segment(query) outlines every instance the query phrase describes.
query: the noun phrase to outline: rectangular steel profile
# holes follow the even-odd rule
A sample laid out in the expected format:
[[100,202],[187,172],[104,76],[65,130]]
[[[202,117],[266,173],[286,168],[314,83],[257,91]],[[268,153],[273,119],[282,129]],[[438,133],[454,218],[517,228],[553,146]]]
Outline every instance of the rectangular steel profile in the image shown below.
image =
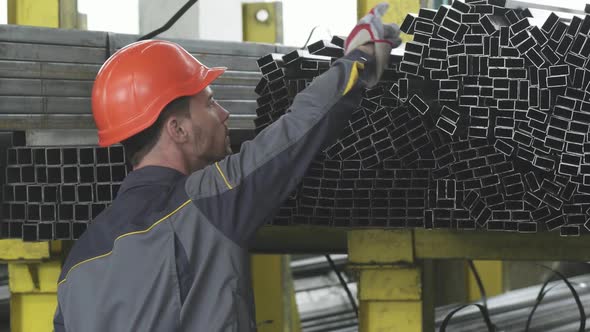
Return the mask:
[[62,154],[61,158],[63,165],[77,165],[78,163],[78,157],[77,150],[78,149],[74,148],[65,147],[61,149],[61,154]]
[[73,237],[71,237],[71,233],[72,223],[69,221],[61,221],[54,224],[54,239],[57,240],[69,240]]
[[109,156],[109,152],[108,148],[104,147],[96,147],[95,150],[95,161],[97,165],[102,165],[109,164],[110,162]]
[[88,184],[79,184],[75,187],[76,189],[77,203],[90,203],[94,201],[93,186],[94,185]]
[[86,230],[88,226],[88,223],[86,222],[80,222],[76,221],[72,223],[72,239],[75,240],[79,239]]
[[47,165],[62,165],[62,161],[61,150],[60,148],[47,148],[45,151],[46,155],[45,160],[46,158]]
[[47,176],[47,182],[51,184],[59,184],[63,182],[62,177],[62,171],[61,166],[49,166],[46,168]]
[[69,166],[64,166],[61,168],[62,172],[62,183],[78,183],[79,181],[78,172],[79,174],[78,166],[74,165],[67,165]]
[[43,222],[38,224],[38,240],[41,241],[50,241],[56,239],[55,229],[55,225],[56,224],[52,223]]
[[22,234],[21,234],[23,242],[32,242],[37,241],[39,240],[38,231],[38,225],[36,224],[25,224],[23,225],[22,226]]

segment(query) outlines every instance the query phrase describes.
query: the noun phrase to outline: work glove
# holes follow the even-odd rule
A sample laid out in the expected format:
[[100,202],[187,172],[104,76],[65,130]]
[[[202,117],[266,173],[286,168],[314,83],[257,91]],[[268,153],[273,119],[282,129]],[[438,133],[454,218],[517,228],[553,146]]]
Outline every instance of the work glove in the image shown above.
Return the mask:
[[371,87],[377,84],[385,68],[387,67],[392,49],[401,45],[400,32],[399,26],[395,24],[383,24],[381,18],[389,8],[388,3],[380,3],[370,11],[367,15],[360,19],[346,40],[345,45],[345,55],[358,48],[359,46],[371,43],[375,46],[375,57],[376,63],[373,69],[374,72],[369,72],[367,84]]

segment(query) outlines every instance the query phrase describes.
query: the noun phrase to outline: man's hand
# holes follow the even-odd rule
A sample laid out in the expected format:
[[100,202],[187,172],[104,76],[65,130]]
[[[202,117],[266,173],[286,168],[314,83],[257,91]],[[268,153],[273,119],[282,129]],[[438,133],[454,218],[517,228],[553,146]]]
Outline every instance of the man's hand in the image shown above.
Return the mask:
[[375,56],[375,45],[372,43],[366,43],[368,44],[361,45],[356,49],[358,49],[367,54],[373,56]]
[[371,87],[377,84],[384,70],[388,65],[391,49],[401,45],[400,30],[398,26],[394,24],[383,24],[381,18],[390,6],[386,3],[381,3],[375,7],[365,16],[361,18],[346,40],[345,47],[345,55],[353,50],[358,49],[370,55],[374,55],[376,59],[376,67],[374,73],[370,73],[369,77],[368,86]]

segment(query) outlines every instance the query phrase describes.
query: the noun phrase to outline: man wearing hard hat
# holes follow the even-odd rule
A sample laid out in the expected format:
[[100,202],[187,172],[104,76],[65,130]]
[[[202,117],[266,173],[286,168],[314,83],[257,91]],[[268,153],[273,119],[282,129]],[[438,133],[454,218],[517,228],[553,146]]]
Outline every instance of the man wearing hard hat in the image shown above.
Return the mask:
[[376,84],[387,62],[392,48],[400,45],[399,28],[381,23],[381,17],[388,7],[380,4],[361,20],[347,39],[345,55],[294,99],[291,111],[260,133],[254,140],[244,143],[239,153],[231,154],[227,123],[229,113],[218,104],[209,85],[224,72],[226,68],[207,68],[178,45],[170,42],[151,40],[134,43],[117,52],[103,65],[96,78],[92,93],[92,108],[101,147],[122,143],[134,169],[125,179],[112,205],[101,214],[76,243],[64,264],[58,287],[58,306],[54,321],[55,331],[96,332],[139,331],[255,331],[256,327],[250,277],[248,245],[256,232],[295,188],[317,153],[334,141],[360,102],[362,89]]

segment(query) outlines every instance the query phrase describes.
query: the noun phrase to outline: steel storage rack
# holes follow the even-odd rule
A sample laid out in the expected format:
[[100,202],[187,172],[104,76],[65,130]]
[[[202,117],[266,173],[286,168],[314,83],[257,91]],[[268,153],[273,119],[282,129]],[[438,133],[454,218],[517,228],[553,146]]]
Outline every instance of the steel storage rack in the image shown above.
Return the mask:
[[[385,72],[379,85],[366,91],[363,99],[336,143],[326,148],[314,161],[299,187],[272,221],[273,225],[291,225],[290,231],[275,227],[265,229],[268,241],[285,231],[293,248],[315,248],[348,250],[350,267],[359,271],[360,326],[362,331],[411,331],[432,330],[432,269],[428,260],[454,258],[520,260],[587,260],[584,240],[575,237],[589,230],[590,181],[585,183],[589,128],[588,95],[590,78],[587,65],[590,54],[590,16],[574,17],[567,22],[553,13],[541,27],[531,26],[529,9],[512,9],[505,6],[511,1],[456,1],[436,9],[420,9],[419,14],[409,14],[400,26],[402,31],[415,36],[402,53],[392,57],[390,69]],[[263,78],[259,87],[256,131],[262,130],[287,111],[293,97],[342,54],[342,39],[336,37],[329,41],[322,41],[280,57],[274,54],[259,61]]]
[[[4,188],[2,235],[21,238],[1,240],[0,259],[10,262],[10,281],[13,322],[22,325],[30,315],[40,322],[36,331],[48,330],[55,305],[56,284],[63,251],[91,219],[116,193],[117,185],[125,173],[120,148],[102,149],[96,147],[89,98],[92,81],[101,63],[116,50],[138,38],[130,35],[10,26],[1,26],[0,31],[0,124],[6,182]],[[406,172],[395,159],[397,151],[415,143],[422,148],[430,143],[416,140],[399,146],[382,143],[346,169],[334,167],[324,159],[311,172],[333,181],[334,173],[351,175],[347,183],[367,197],[352,198],[353,204],[359,204],[357,212],[369,209],[369,216],[342,213],[338,218],[324,204],[330,199],[302,200],[306,195],[296,195],[273,223],[259,231],[254,251],[269,253],[349,253],[350,267],[359,271],[360,322],[362,331],[414,331],[431,330],[434,324],[432,260],[458,258],[518,260],[590,260],[590,246],[584,237],[561,236],[555,232],[519,233],[506,228],[506,214],[498,213],[496,232],[475,229],[478,217],[480,226],[495,220],[493,210],[484,218],[482,212],[491,206],[478,187],[470,189],[475,199],[462,186],[467,179],[450,179],[450,173]],[[497,93],[497,100],[528,100],[520,92],[535,90],[522,79],[516,84],[502,80],[511,69],[523,69],[518,48],[499,45],[503,30],[499,27],[498,48],[507,48],[505,58],[485,54],[485,37],[490,27],[483,15],[474,26],[475,33],[456,29],[465,36],[453,46],[444,34],[431,44],[434,27],[453,28],[452,15],[475,21],[475,17],[456,5],[443,7],[441,24],[427,22],[441,19],[438,12],[421,11],[406,24],[423,36],[408,45],[396,68],[386,73],[387,89],[367,91],[361,107],[371,113],[350,129],[356,133],[370,125],[382,125],[390,117],[379,112],[382,107],[407,106],[407,119],[400,118],[390,129],[437,131],[449,136],[430,161],[409,152],[401,163],[423,163],[422,171],[440,161],[460,163],[459,156],[472,160],[483,157],[485,161],[502,159],[502,164],[525,143],[527,135],[515,136],[514,132],[526,130],[521,126],[492,146],[502,156],[474,155],[469,149],[484,148],[449,143],[466,125],[475,139],[494,131],[481,124],[489,115],[468,92],[476,88],[481,95]],[[234,142],[240,142],[250,138],[283,113],[293,96],[341,54],[341,38],[330,41],[314,43],[305,51],[273,45],[192,41],[178,41],[208,66],[225,65],[230,69],[213,87],[221,103],[233,112],[230,122]],[[396,175],[410,185],[397,194],[409,195],[418,186],[427,195],[434,194],[433,205],[423,197],[421,206],[413,196],[412,205],[379,207],[370,195],[374,185],[393,187]],[[519,177],[508,173],[502,184],[492,183],[500,190],[529,189],[534,180],[550,194],[539,198],[549,207],[556,206],[569,186],[558,178],[549,178],[545,184],[526,172]],[[485,80],[469,85],[469,78],[461,81],[444,78],[442,58],[450,53],[456,63],[444,69],[460,76],[468,76],[476,69],[473,56],[487,57],[488,73],[499,79],[497,87]],[[413,80],[425,67],[437,82],[434,90],[426,83],[417,87],[432,93],[432,97],[418,95]],[[462,113],[450,106],[436,108],[429,100],[458,99],[464,106],[473,108],[473,113]],[[538,224],[529,213],[507,214],[528,231],[555,217]],[[403,211],[417,210],[432,211],[412,218],[392,218],[389,208]],[[542,120],[543,114],[534,111],[518,112],[515,101],[509,111],[533,121]],[[319,194],[325,187],[309,180],[305,194]],[[392,178],[373,176],[373,169],[386,165]],[[555,65],[546,77],[561,77],[566,69]],[[419,121],[423,115],[437,115],[437,121],[423,125]],[[343,139],[331,152],[338,155],[348,148]],[[352,150],[351,157],[371,147],[362,142]],[[545,82],[557,89],[564,84],[557,79]],[[524,26],[531,34],[523,40],[544,35]],[[387,139],[365,130],[377,143]],[[292,211],[301,207],[310,214],[292,215]],[[508,120],[501,120],[497,128],[511,128]],[[568,34],[567,29],[562,33],[548,31],[564,40]],[[472,217],[477,203],[488,204]],[[431,229],[424,228],[427,215],[432,222]],[[539,92],[539,109],[546,97]],[[524,190],[522,196],[508,201],[524,202]],[[512,75],[524,75],[522,70],[511,70]],[[299,66],[294,71],[287,67],[294,62]],[[372,210],[387,214],[372,217]],[[574,51],[569,62],[577,62]],[[529,211],[524,209],[506,209],[503,211]],[[521,17],[512,24],[524,24]]]

